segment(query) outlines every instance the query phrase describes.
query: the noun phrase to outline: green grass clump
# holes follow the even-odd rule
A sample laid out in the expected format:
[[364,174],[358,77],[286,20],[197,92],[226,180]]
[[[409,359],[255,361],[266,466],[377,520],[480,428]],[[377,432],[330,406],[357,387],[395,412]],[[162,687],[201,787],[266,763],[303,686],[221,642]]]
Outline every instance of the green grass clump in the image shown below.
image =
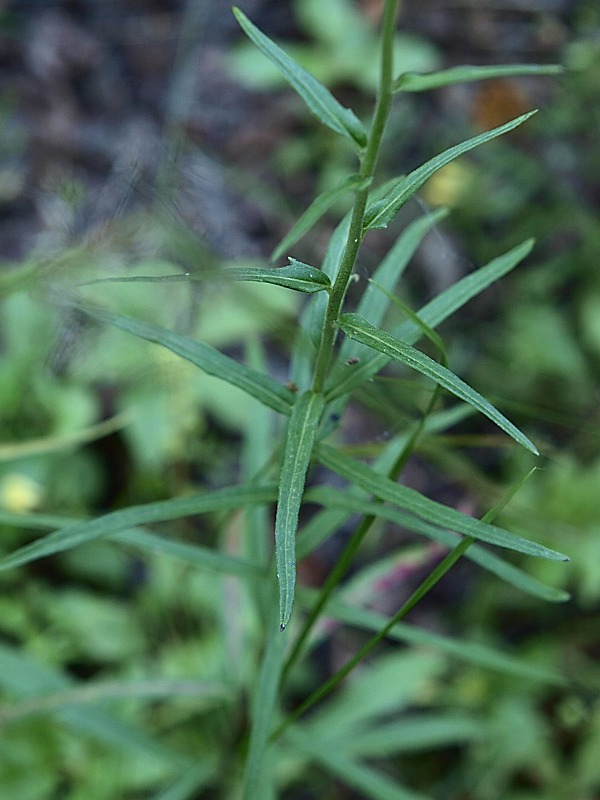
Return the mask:
[[[535,658],[521,660],[487,642],[454,639],[402,621],[461,559],[466,558],[503,581],[507,592],[526,592],[532,602],[566,600],[567,593],[538,580],[509,559],[513,552],[552,562],[567,561],[566,555],[496,524],[496,518],[533,470],[524,468],[524,478],[515,482],[480,520],[404,485],[399,480],[412,453],[478,411],[497,427],[499,442],[522,448],[528,462],[540,454],[534,442],[489,401],[453,371],[438,326],[528,257],[534,243],[528,239],[439,293],[415,312],[397,297],[398,282],[416,247],[445,214],[441,211],[411,222],[377,268],[353,312],[346,302],[364,238],[388,227],[401,209],[435,173],[465,153],[512,131],[532,117],[532,111],[445,150],[406,175],[380,184],[377,166],[395,92],[419,92],[453,83],[510,75],[558,71],[553,66],[469,67],[425,74],[398,74],[393,61],[399,0],[385,0],[379,40],[379,80],[372,118],[367,126],[315,78],[258,29],[238,8],[233,11],[246,35],[277,68],[317,118],[357,160],[355,172],[315,199],[272,256],[289,256],[289,267],[235,266],[200,273],[140,275],[83,283],[63,304],[94,324],[108,327],[125,341],[129,336],[150,343],[144,354],[162,349],[235,389],[247,407],[239,483],[119,508],[86,520],[5,511],[0,520],[16,528],[35,528],[48,533],[14,548],[0,560],[1,573],[61,554],[88,571],[91,567],[77,561],[75,547],[97,548],[87,551],[115,578],[125,568],[109,553],[133,553],[155,572],[155,596],[140,599],[140,614],[152,617],[162,597],[177,597],[184,584],[186,613],[210,633],[176,652],[136,636],[130,608],[84,600],[76,593],[46,616],[57,630],[61,647],[42,656],[60,664],[60,648],[72,648],[74,660],[93,653],[106,664],[106,675],[76,682],[57,666],[42,666],[34,654],[4,646],[0,651],[0,683],[12,699],[2,710],[4,725],[19,726],[17,737],[44,729],[38,751],[25,754],[36,771],[36,755],[55,748],[75,781],[77,759],[90,763],[77,745],[51,741],[48,729],[35,728],[33,717],[49,715],[62,732],[81,733],[103,743],[106,753],[117,747],[126,759],[128,775],[119,791],[107,776],[97,783],[94,796],[153,796],[160,799],[211,796],[264,800],[294,792],[297,786],[326,797],[331,778],[350,787],[365,798],[423,798],[443,784],[442,774],[427,787],[411,780],[410,754],[489,740],[502,725],[445,698],[439,689],[449,660],[459,659],[471,676],[483,667],[526,686],[561,685],[561,675]],[[288,381],[272,376],[258,338],[250,337],[244,358],[234,358],[225,348],[98,302],[99,292],[119,306],[120,292],[157,291],[155,284],[258,284],[255,302],[260,303],[261,292],[297,292],[307,296],[293,339]],[[405,368],[418,378],[415,391],[420,414],[378,448],[371,460],[356,457],[345,444],[340,426],[351,400],[384,370],[391,380],[411,386]],[[334,231],[320,265],[307,265],[289,253],[331,207],[346,202],[350,209]],[[327,677],[317,675],[312,654],[327,639],[328,626],[367,634],[357,639],[345,665]],[[343,528],[349,534],[322,586],[318,589],[298,585],[297,562],[310,556]],[[386,521],[418,536],[415,551],[399,548],[365,566],[358,549],[368,545],[369,534]],[[111,675],[111,664],[132,657],[132,649],[154,647],[159,654],[160,676],[148,676],[140,663],[128,675]],[[199,544],[186,527],[187,519],[206,518],[214,540]],[[425,573],[405,598],[388,587],[397,587],[404,570]],[[370,607],[385,592],[402,599],[387,615]],[[65,634],[66,617],[79,626],[86,648]],[[43,797],[60,785],[27,783],[27,790]],[[125,697],[128,704],[123,718],[104,706]],[[374,650],[384,639],[408,646]],[[438,707],[427,701],[428,692],[437,693]],[[433,385],[422,405],[423,388]],[[182,606],[161,611],[167,617]]]

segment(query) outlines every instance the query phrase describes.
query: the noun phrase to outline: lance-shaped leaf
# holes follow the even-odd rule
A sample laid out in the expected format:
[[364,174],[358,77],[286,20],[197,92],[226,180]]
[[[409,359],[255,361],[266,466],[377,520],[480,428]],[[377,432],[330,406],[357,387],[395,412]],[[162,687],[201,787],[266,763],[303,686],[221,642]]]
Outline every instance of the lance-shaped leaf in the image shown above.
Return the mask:
[[472,138],[450,148],[428,161],[405,177],[399,179],[385,197],[368,205],[365,214],[365,229],[386,228],[401,208],[434,173],[450,162],[472,149],[512,130],[520,125],[533,115],[536,111],[531,111],[501,126]]
[[[390,304],[382,295],[381,289],[392,291],[396,285],[419,245],[430,230],[448,215],[447,209],[439,209],[434,212],[419,218],[410,223],[402,233],[376,269],[364,291],[357,307],[357,312],[377,325],[381,324]],[[338,365],[344,364],[348,358],[369,355],[368,351],[357,343],[347,338],[342,343],[338,360]]]
[[268,57],[281,72],[286,80],[302,98],[312,113],[324,124],[337,133],[347,137],[359,151],[366,147],[367,135],[361,122],[351,110],[342,106],[324,86],[273,42],[254,25],[239,8],[234,7],[233,11],[242,29],[264,55]]
[[232,359],[206,343],[199,342],[166,329],[128,316],[118,315],[103,309],[85,304],[78,304],[81,310],[99,321],[107,323],[144,339],[161,345],[197,366],[208,374],[226,381],[255,398],[265,405],[283,414],[289,414],[295,395],[287,388],[266,374],[257,371]]
[[372,180],[362,178],[357,174],[349,176],[338,186],[324,192],[317,197],[300,217],[273,252],[270,260],[277,260],[309,231],[335,202],[349,192],[366,188]]
[[[419,318],[427,325],[434,328],[496,281],[505,275],[523,260],[532,251],[534,240],[530,239],[521,244],[472,273],[466,276],[442,292],[418,311]],[[327,401],[350,393],[355,387],[362,384],[382,369],[391,359],[387,356],[379,354],[363,360],[351,369],[337,370],[327,388]],[[402,323],[393,330],[393,335],[412,345],[422,336],[422,330],[413,322],[409,320]]]
[[348,313],[340,317],[339,326],[349,337],[402,363],[430,378],[447,390],[485,415],[516,441],[534,454],[539,455],[537,448],[521,431],[483,397],[455,374],[420,351],[388,333],[372,325],[358,314]]
[[294,259],[290,258],[290,266],[278,268],[266,268],[246,266],[232,267],[226,267],[222,269],[206,271],[199,274],[179,273],[160,275],[117,276],[86,281],[78,285],[83,286],[101,283],[167,283],[219,281],[230,280],[266,283],[283,287],[306,293],[312,293],[331,288],[330,280],[324,273],[314,267]]
[[324,395],[307,391],[299,397],[292,411],[288,425],[279,485],[279,495],[276,515],[275,534],[276,557],[280,594],[280,627],[282,631],[289,620],[293,603],[296,577],[296,539],[299,512],[304,488],[306,475],[312,455],[316,431],[324,405]]
[[555,75],[564,72],[564,67],[557,65],[517,64],[513,65],[499,65],[477,66],[466,65],[429,73],[405,73],[399,76],[394,83],[393,91],[417,92],[435,89],[454,84],[481,80],[534,75]]
[[[17,550],[0,560],[0,570],[6,570],[86,543],[102,537],[106,537],[138,526],[218,511],[233,510],[251,505],[272,503],[276,493],[273,485],[265,486],[235,486],[197,496],[174,499],[129,507],[88,521],[78,522],[53,532],[42,538]],[[139,546],[152,539],[133,532],[127,536],[123,536],[123,541]]]
[[[305,496],[305,501],[318,503],[324,506],[328,514],[335,515],[336,510],[344,510],[347,515],[354,514],[373,515],[424,536],[451,549],[459,543],[459,537],[449,530],[440,528],[395,507],[367,500],[351,492],[325,487],[317,487],[310,490]],[[504,560],[498,555],[474,543],[462,556],[473,562],[524,593],[549,602],[566,602],[569,598],[569,593],[542,583],[518,567]],[[347,517],[342,514],[337,520],[337,530],[342,526]],[[302,553],[306,554],[309,548],[303,547],[304,533],[300,541]]]
[[518,536],[500,528],[464,514],[452,508],[427,498],[417,491],[401,485],[379,474],[366,464],[348,457],[330,446],[319,444],[315,449],[315,454],[322,464],[354,484],[380,499],[394,504],[416,517],[443,529],[447,529],[493,545],[537,557],[560,561],[568,561],[568,557],[544,546]]

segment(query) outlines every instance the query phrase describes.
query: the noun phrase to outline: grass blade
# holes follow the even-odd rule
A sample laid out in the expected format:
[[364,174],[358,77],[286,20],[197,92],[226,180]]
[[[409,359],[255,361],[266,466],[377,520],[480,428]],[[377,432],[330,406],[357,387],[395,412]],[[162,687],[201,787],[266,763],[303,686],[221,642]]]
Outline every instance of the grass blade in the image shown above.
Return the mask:
[[434,72],[421,74],[417,73],[405,73],[399,76],[394,83],[394,91],[417,92],[429,90],[460,83],[490,79],[535,75],[554,75],[564,73],[564,67],[557,65],[514,64],[516,65],[461,66]]
[[[6,570],[77,546],[110,535],[141,525],[176,519],[187,516],[226,510],[232,510],[254,504],[269,504],[275,499],[276,489],[272,484],[268,486],[234,486],[197,496],[162,501],[136,506],[132,506],[88,521],[78,522],[53,532],[41,539],[22,547],[0,560],[0,570]],[[157,548],[158,542],[149,538],[149,533],[142,538],[140,533],[130,532],[127,536],[123,535],[123,540],[141,547],[143,542],[149,543],[150,547]],[[167,543],[163,543],[161,547],[164,552]],[[172,547],[172,552],[178,548]]]
[[367,135],[362,123],[351,110],[342,106],[322,84],[290,57],[255,26],[238,7],[234,7],[233,11],[238,22],[246,34],[258,48],[281,72],[286,80],[302,98],[312,113],[324,124],[332,130],[350,140],[359,152],[366,146]]
[[275,529],[275,540],[277,569],[280,591],[280,630],[284,629],[289,620],[293,603],[296,577],[296,539],[299,511],[302,500],[306,475],[312,455],[315,436],[324,405],[324,395],[307,391],[299,397],[292,411],[288,425],[279,485],[279,495],[277,507]]
[[265,405],[283,414],[289,414],[294,400],[294,394],[287,388],[269,376],[237,362],[206,343],[202,343],[155,325],[131,317],[115,314],[106,310],[82,303],[77,306],[88,315],[100,321],[114,326],[148,341],[160,344],[198,367],[208,374],[224,380],[255,398]]
[[521,431],[483,397],[455,374],[423,353],[394,336],[372,325],[358,314],[348,313],[341,316],[338,324],[345,334],[358,342],[399,361],[433,380],[448,391],[485,415],[516,441],[534,454],[539,455],[537,448]]
[[[414,490],[399,484],[379,474],[367,465],[346,456],[330,446],[319,444],[316,449],[316,456],[323,465],[378,498],[396,505],[411,515],[443,529],[448,529],[490,544],[536,557],[546,558],[550,560],[569,561],[568,557],[555,551],[464,514],[428,498]],[[369,512],[378,515],[383,507],[378,504],[373,504],[373,509]]]
[[[345,754],[367,758],[383,758],[403,753],[419,752],[458,745],[471,741],[484,739],[488,728],[483,721],[465,715],[453,714],[435,714],[428,713],[413,718],[406,716],[399,720],[382,724],[367,730],[354,732],[339,744]],[[335,740],[333,746],[338,744]]]
[[276,260],[287,253],[285,252],[299,241],[310,230],[335,202],[349,192],[365,188],[369,184],[356,173],[348,177],[338,186],[324,192],[315,199],[300,217],[273,252],[271,256],[272,261]]
[[[490,262],[475,272],[466,276],[442,292],[417,312],[423,323],[434,328],[476,296],[519,264],[532,250],[534,241],[530,239]],[[328,384],[326,397],[328,401],[349,394],[354,388],[368,380],[390,362],[391,358],[380,353],[354,366],[352,370],[336,370]],[[391,332],[408,344],[413,344],[419,340],[423,331],[413,322],[409,320],[402,323]]]
[[448,149],[430,160],[403,178],[400,178],[384,198],[368,205],[365,214],[365,229],[385,228],[392,220],[400,209],[432,175],[442,167],[467,152],[497,137],[509,132],[520,125],[537,112],[531,111],[514,119],[503,125],[472,138]]

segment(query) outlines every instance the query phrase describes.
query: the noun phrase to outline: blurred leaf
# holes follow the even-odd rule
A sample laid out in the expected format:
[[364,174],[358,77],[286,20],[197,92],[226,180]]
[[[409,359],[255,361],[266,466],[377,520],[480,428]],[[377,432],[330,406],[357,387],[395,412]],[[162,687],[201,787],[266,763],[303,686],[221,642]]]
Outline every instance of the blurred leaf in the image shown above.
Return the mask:
[[359,792],[359,797],[371,800],[431,800],[421,792],[417,794],[399,784],[397,780],[390,777],[330,746],[328,739],[317,739],[295,727],[286,733],[286,742],[302,753],[323,766],[343,783]]
[[461,66],[434,72],[422,74],[411,72],[406,72],[398,77],[394,84],[394,91],[419,92],[459,83],[489,79],[534,75],[554,75],[564,73],[564,67],[557,65],[514,64],[516,65]]
[[[476,666],[494,670],[520,679],[542,682],[557,685],[564,685],[567,681],[562,675],[543,665],[529,662],[482,643],[462,640],[455,637],[441,635],[404,622],[398,622],[390,632],[388,638],[421,647],[432,647],[447,655]],[[375,611],[350,605],[346,600],[333,597],[327,607],[327,614],[346,624],[374,632],[381,630],[389,621],[387,617]],[[464,557],[471,557],[475,545],[465,552]]]
[[118,315],[102,309],[82,304],[80,309],[95,319],[117,327],[138,337],[161,345],[194,364],[205,372],[228,382],[280,413],[289,414],[293,398],[293,393],[268,375],[256,371],[237,362],[211,346],[194,340],[163,328],[129,317]]
[[229,280],[254,282],[271,284],[307,293],[317,292],[330,287],[330,283],[326,275],[316,268],[291,258],[290,265],[286,267],[273,268],[249,267],[228,267],[212,272],[205,272],[198,276],[188,273],[181,273],[162,275],[143,275],[103,278],[82,282],[79,286],[110,283],[162,283],[205,282],[211,278],[217,281]]
[[233,11],[242,29],[261,51],[266,56],[278,67],[288,82],[303,99],[313,114],[326,126],[349,139],[358,151],[366,146],[367,136],[362,124],[351,110],[342,106],[327,89],[276,45],[255,26],[251,22],[239,8],[234,7]]
[[[129,753],[140,750],[150,752],[158,759],[184,766],[188,762],[184,757],[145,734],[142,730],[111,715],[100,709],[90,708],[62,708],[56,712],[57,719],[72,729],[99,739],[109,745]],[[57,670],[51,669],[41,664],[29,655],[0,644],[0,684],[6,692],[22,698],[31,698],[41,694],[68,690],[73,687],[73,682]]]

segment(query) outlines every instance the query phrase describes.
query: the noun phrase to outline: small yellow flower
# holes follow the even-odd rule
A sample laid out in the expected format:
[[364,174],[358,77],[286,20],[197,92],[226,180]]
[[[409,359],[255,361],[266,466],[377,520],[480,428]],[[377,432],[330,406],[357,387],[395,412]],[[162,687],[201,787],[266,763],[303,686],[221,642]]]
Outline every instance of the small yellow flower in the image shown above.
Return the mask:
[[32,510],[38,507],[43,497],[43,489],[41,485],[29,477],[21,473],[11,472],[6,475],[0,482],[0,507],[7,511],[18,513],[24,513]]
[[422,192],[423,197],[431,206],[440,206],[455,207],[459,205],[468,188],[472,176],[473,168],[465,160],[457,160],[449,163],[436,172],[425,185]]

